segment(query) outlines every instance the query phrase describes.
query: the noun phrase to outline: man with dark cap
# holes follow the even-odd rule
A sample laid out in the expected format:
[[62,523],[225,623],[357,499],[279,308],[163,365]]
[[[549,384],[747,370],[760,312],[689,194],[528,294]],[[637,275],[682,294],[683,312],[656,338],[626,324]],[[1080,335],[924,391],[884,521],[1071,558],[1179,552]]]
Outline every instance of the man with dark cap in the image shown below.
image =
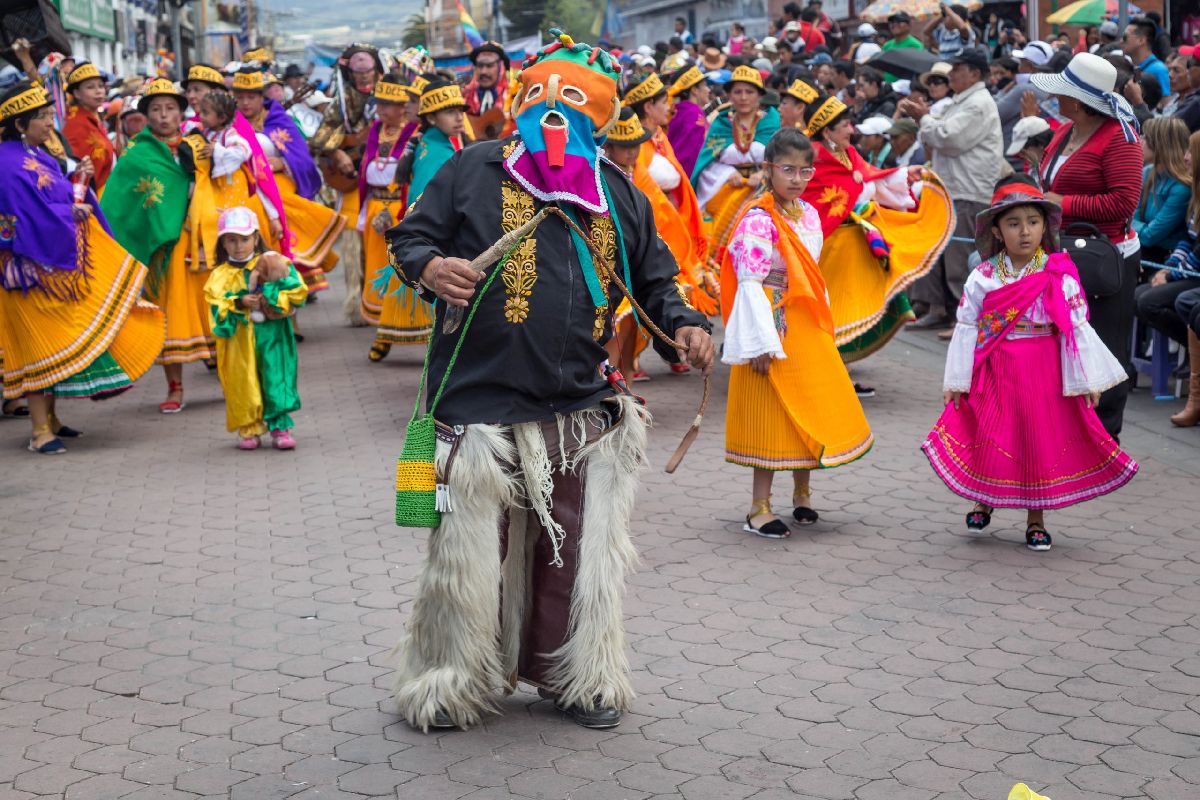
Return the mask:
[[477,140],[494,140],[510,133],[515,125],[504,115],[508,97],[508,72],[510,65],[509,58],[501,45],[488,40],[472,50],[469,56],[474,68],[472,78],[463,91],[467,106],[467,118]]

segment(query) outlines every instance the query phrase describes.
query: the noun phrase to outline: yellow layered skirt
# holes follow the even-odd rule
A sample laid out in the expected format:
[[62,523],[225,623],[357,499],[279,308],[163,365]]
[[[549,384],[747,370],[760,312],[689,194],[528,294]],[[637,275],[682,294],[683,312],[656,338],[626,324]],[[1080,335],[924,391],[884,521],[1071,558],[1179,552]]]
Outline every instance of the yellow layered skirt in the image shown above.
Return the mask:
[[[889,270],[885,271],[876,257],[872,255],[862,229],[853,222],[839,226],[825,241],[819,263],[827,285],[837,346],[844,346],[869,333],[883,320],[891,303],[918,279],[929,272],[948,243],[954,228],[953,208],[945,189],[935,181],[926,181],[918,208],[914,211],[898,211],[875,206],[865,219],[878,228],[890,246]],[[888,331],[877,331],[870,351],[882,346],[899,327],[895,326]],[[860,357],[869,354],[860,349]]]
[[734,187],[725,183],[706,204],[704,211],[712,220],[711,229],[712,241],[715,247],[713,254],[717,263],[721,263],[728,242],[733,233],[733,227],[740,217],[740,213],[747,203],[752,199],[753,191],[750,187]]
[[332,249],[334,243],[346,225],[346,219],[336,211],[319,203],[305,199],[297,194],[294,182],[284,173],[275,173],[275,179],[280,192],[289,229],[294,238],[292,245],[292,259],[312,293],[329,287],[323,276],[336,267],[338,256]]
[[208,308],[204,298],[204,287],[208,274],[207,270],[191,270],[187,264],[191,236],[186,231],[172,248],[165,274],[156,286],[146,283],[146,296],[149,301],[163,310],[166,315],[166,339],[158,362],[164,364],[180,364],[215,358],[216,354],[215,341],[212,333]]
[[82,284],[78,300],[56,300],[39,291],[0,290],[0,350],[4,355],[4,399],[15,399],[28,393],[46,392],[56,384],[78,374],[107,352],[131,381],[138,379],[153,365],[163,347],[165,332],[163,311],[139,300],[147,270],[110,237],[93,215],[87,223],[90,270],[90,278]]
[[726,418],[726,460],[739,465],[768,470],[808,470],[837,467],[862,457],[871,447],[874,439],[851,381],[831,337],[815,321],[792,305],[785,308],[787,330],[782,342],[787,358],[772,360],[767,375],[756,373],[749,364],[731,367]]
[[384,283],[377,279],[381,269],[391,273],[388,261],[387,243],[383,234],[377,232],[374,228],[373,222],[380,213],[386,210],[393,221],[400,219],[405,210],[402,200],[385,200],[367,197],[364,229],[362,235],[363,242],[362,246],[364,266],[364,283],[361,300],[361,309],[363,317],[369,323],[376,326],[380,325],[383,308],[385,304]]

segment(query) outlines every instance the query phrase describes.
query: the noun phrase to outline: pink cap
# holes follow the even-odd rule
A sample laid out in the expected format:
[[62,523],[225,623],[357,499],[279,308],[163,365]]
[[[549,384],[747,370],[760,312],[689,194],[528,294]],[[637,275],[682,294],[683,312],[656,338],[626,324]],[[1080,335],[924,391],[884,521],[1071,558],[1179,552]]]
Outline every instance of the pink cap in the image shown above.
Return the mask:
[[240,235],[246,235],[260,231],[257,216],[249,208],[242,206],[236,206],[223,211],[218,220],[218,235],[229,233]]

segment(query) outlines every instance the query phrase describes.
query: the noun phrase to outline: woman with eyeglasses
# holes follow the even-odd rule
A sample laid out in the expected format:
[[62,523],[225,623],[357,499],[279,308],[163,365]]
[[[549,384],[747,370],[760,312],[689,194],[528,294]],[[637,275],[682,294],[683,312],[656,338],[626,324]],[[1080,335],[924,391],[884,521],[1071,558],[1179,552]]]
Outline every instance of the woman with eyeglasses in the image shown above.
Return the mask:
[[731,366],[726,419],[726,461],[754,469],[752,502],[743,530],[765,538],[787,538],[792,529],[772,511],[770,499],[774,472],[789,471],[793,473],[792,518],[803,526],[819,520],[811,499],[810,471],[844,465],[863,456],[873,444],[872,434],[834,340],[834,326],[824,279],[818,264],[824,238],[818,209],[801,198],[815,173],[813,145],[799,129],[786,128],[773,135],[765,149],[763,167],[764,186],[737,220],[721,268],[722,312],[726,322],[723,361]]
[[[951,237],[953,218],[949,194],[932,174],[915,167],[914,173],[925,176],[918,204],[910,191],[907,171],[898,169],[879,169],[866,162],[851,142],[855,132],[850,109],[835,97],[822,96],[807,107],[807,133],[814,143],[816,172],[803,197],[820,211],[825,239],[820,261],[829,290],[838,346],[846,363],[863,359],[883,346],[914,314],[905,292],[920,276],[928,274]],[[873,396],[873,388],[855,385],[861,396]]]
[[164,344],[165,323],[162,311],[139,300],[147,270],[114,241],[83,171],[64,177],[57,161],[42,149],[54,129],[54,114],[49,95],[42,88],[22,81],[0,96],[0,204],[0,350],[3,354],[4,399],[26,398],[32,427],[28,450],[47,455],[65,452],[64,438],[79,438],[80,432],[63,424],[56,414],[57,398],[103,398],[123,392],[152,366]]

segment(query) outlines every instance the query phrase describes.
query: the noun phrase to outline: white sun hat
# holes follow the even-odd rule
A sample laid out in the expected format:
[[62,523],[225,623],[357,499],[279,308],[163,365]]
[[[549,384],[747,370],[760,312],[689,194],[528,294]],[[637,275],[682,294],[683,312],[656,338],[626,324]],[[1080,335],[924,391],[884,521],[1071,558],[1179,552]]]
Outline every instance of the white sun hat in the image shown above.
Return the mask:
[[1131,107],[1125,98],[1114,93],[1117,76],[1117,69],[1103,58],[1089,53],[1077,53],[1061,73],[1032,74],[1030,80],[1034,86],[1050,94],[1070,97],[1106,116],[1116,119],[1121,125],[1126,142],[1137,141],[1138,122]]
[[855,125],[856,130],[861,134],[866,135],[879,135],[884,134],[891,129],[893,122],[890,118],[876,115],[869,117],[862,122]]

